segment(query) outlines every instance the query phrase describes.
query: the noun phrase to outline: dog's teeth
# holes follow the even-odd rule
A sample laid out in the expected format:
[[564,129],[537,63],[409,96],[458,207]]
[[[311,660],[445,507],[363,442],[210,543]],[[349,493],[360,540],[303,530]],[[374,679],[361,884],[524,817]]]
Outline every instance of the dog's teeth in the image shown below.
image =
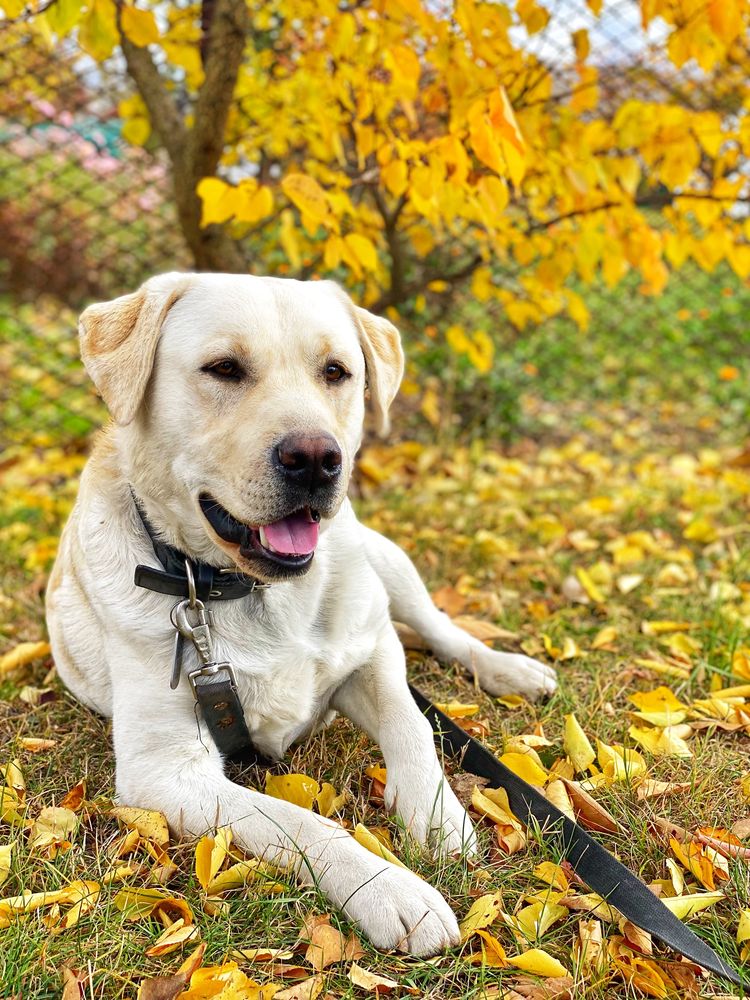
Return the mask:
[[263,547],[267,549],[272,550],[272,549],[268,542],[265,531],[264,527],[260,526],[258,529],[259,537],[260,542]]

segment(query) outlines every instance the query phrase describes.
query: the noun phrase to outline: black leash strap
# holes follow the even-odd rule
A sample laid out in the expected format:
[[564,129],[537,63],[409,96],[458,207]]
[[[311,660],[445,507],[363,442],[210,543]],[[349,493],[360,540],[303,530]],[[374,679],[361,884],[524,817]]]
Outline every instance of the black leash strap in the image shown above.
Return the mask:
[[558,837],[563,854],[583,881],[634,924],[682,955],[738,986],[745,985],[739,974],[722,960],[709,945],[697,936],[654,895],[643,882],[592,837],[549,802],[540,792],[517,776],[480,743],[433,705],[425,695],[410,684],[414,699],[431,724],[437,745],[460,759],[462,769],[487,779],[491,788],[504,788],[512,812],[525,826],[537,824],[545,834]]

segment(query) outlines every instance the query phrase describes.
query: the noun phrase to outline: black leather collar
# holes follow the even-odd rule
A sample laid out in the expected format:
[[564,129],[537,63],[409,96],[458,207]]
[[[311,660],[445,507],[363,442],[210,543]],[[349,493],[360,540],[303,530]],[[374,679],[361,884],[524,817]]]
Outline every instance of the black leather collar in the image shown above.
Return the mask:
[[[135,567],[134,581],[137,586],[159,593],[185,598],[189,597],[185,565],[186,555],[174,547],[160,540],[146,516],[141,504],[131,487],[134,503],[144,528],[150,540],[157,560],[163,566],[162,570],[141,564]],[[251,577],[232,570],[222,570],[191,558],[195,580],[197,597],[201,600],[233,600],[245,597],[258,588],[266,585]]]

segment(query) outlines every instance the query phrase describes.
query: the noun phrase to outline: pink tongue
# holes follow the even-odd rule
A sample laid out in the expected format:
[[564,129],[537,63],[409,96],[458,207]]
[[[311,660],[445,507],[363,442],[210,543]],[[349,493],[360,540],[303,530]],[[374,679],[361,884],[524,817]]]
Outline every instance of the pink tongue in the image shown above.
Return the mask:
[[304,513],[297,513],[273,523],[265,526],[264,530],[267,542],[277,552],[287,555],[305,555],[314,551],[318,541],[319,523],[309,520]]

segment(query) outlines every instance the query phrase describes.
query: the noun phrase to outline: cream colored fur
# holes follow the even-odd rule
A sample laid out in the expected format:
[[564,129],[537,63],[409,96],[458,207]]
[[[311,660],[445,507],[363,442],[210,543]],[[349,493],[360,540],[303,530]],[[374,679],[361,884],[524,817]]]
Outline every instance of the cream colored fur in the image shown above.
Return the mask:
[[[196,714],[189,684],[169,690],[173,637],[168,615],[176,599],[135,588],[132,574],[137,563],[157,564],[131,498],[131,485],[163,538],[190,556],[220,566],[246,568],[237,548],[216,536],[201,512],[196,497],[206,490],[237,518],[254,525],[273,519],[279,489],[268,462],[269,451],[284,433],[311,431],[333,434],[341,447],[343,470],[334,512],[325,521],[310,571],[239,600],[213,603],[217,652],[234,665],[248,724],[257,748],[276,758],[339,710],[364,729],[382,748],[388,775],[386,801],[417,839],[447,853],[473,853],[476,841],[471,823],[442,775],[429,726],[409,696],[403,652],[390,618],[411,625],[443,660],[457,659],[490,693],[519,692],[533,699],[555,689],[553,671],[528,657],[492,651],[459,629],[434,607],[410,560],[396,545],[358,523],[345,493],[362,432],[367,362],[369,393],[382,427],[401,378],[402,357],[398,334],[390,324],[356,308],[334,284],[235,276],[171,274],[150,280],[138,293],[87,309],[81,320],[82,356],[115,420],[99,439],[82,477],[78,499],[64,533],[46,598],[54,658],[63,681],[83,703],[113,719],[117,796],[128,804],[161,810],[178,834],[198,835],[218,824],[231,824],[238,843],[257,856],[293,865],[303,883],[313,881],[378,947],[427,955],[458,942],[457,920],[440,894],[415,875],[376,858],[331,820],[234,784],[225,777],[219,753]],[[208,363],[229,354],[241,358],[249,374],[242,384],[223,385],[200,369]],[[333,386],[321,378],[321,367],[334,355],[353,376]]]

